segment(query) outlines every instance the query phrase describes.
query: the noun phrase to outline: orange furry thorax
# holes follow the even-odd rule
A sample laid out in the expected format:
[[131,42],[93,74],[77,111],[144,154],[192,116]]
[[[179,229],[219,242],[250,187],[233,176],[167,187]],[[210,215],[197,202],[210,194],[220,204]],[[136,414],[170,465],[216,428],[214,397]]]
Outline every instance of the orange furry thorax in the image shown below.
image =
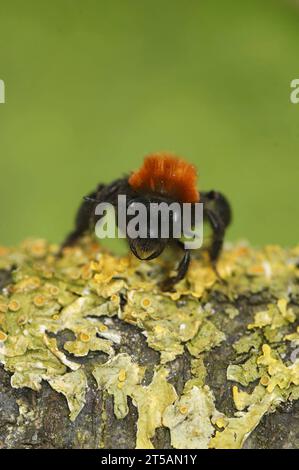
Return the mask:
[[136,191],[144,191],[170,197],[175,201],[192,203],[199,202],[200,196],[196,186],[197,178],[196,168],[182,159],[171,154],[165,153],[157,153],[146,156],[142,167],[131,175],[128,180],[131,187]]

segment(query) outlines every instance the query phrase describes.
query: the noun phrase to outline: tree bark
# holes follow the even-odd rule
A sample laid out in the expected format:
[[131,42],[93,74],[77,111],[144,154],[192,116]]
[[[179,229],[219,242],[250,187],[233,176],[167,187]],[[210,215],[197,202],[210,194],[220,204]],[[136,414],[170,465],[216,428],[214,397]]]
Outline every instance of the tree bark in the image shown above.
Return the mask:
[[[247,247],[235,246],[225,251],[219,265],[219,270],[224,282],[217,280],[204,257],[194,260],[187,278],[178,288],[178,293],[161,293],[158,282],[167,274],[168,264],[163,261],[140,263],[131,258],[117,258],[103,252],[87,239],[77,248],[66,250],[62,259],[55,259],[55,247],[41,241],[30,241],[15,249],[1,249],[0,348],[0,448],[134,448],[147,441],[155,448],[184,447],[187,438],[193,439],[198,447],[299,448],[299,411],[298,396],[299,376],[296,359],[298,312],[298,249],[287,250],[272,247],[257,251]],[[87,382],[82,398],[71,381],[71,394],[83,405],[80,412],[76,407],[71,420],[65,393],[59,393],[59,379],[80,370]],[[149,423],[152,418],[145,413],[144,400],[156,400],[160,393],[164,402],[155,424]],[[191,402],[190,389],[204,395],[208,412],[196,411],[197,399]],[[36,353],[39,364],[33,363],[34,378],[25,374],[22,359],[32,361]],[[68,317],[81,298],[90,301],[87,307],[75,309],[72,318],[77,318],[77,323]],[[237,408],[243,390],[250,402],[247,406]],[[108,343],[93,345],[90,338],[94,333],[93,339],[101,339]],[[23,348],[18,341],[29,336],[30,341]],[[49,342],[55,338],[62,357]],[[249,415],[252,409],[258,416],[255,422]],[[121,357],[128,364],[117,369]],[[45,351],[52,356],[42,363]],[[159,383],[158,373],[162,370],[165,375]],[[232,437],[235,423],[238,437]],[[257,389],[257,398],[248,398]],[[48,360],[55,362],[51,370],[48,365]],[[180,325],[176,323],[179,315],[183,315]],[[59,327],[53,326],[55,321],[61,322]],[[111,366],[100,368],[108,362]],[[270,404],[263,407],[266,399]]]

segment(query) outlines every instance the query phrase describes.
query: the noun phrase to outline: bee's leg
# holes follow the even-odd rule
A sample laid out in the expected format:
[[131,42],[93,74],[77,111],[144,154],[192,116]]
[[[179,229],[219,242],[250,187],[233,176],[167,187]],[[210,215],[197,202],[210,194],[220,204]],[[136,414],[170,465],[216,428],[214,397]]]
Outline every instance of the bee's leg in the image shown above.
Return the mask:
[[61,245],[60,254],[64,247],[73,246],[84,233],[89,229],[91,218],[93,211],[94,204],[89,201],[84,200],[77,212],[75,222],[75,228],[67,236]]
[[174,283],[176,283],[182,280],[185,276],[188,270],[190,263],[191,258],[190,254],[190,250],[185,250],[184,253],[184,255],[179,265],[177,271],[177,275],[172,279],[174,279]]
[[222,250],[225,233],[227,227],[231,221],[231,209],[229,204],[225,197],[221,193],[213,191],[206,193],[202,193],[202,200],[204,204],[204,215],[208,220],[212,228],[213,234],[212,242],[209,248],[209,254],[213,268],[219,279],[221,278],[217,270],[217,261]]
[[[97,198],[98,193],[104,188],[104,185],[100,185],[97,190],[90,193],[82,203],[77,212],[75,220],[75,226],[74,230],[69,233],[62,244],[59,253],[60,255],[64,247],[70,246],[74,245],[83,234],[89,230],[92,219],[94,215],[94,210],[95,204],[92,200],[93,199]],[[91,200],[88,200],[89,197]]]
[[203,202],[204,206],[204,210],[207,209],[212,211],[217,214],[218,218],[221,219],[221,223],[223,224],[225,228],[231,223],[232,213],[230,205],[228,201],[225,196],[221,193],[216,191],[211,191],[207,192],[201,192],[201,198],[200,202]]
[[218,259],[222,249],[225,231],[224,225],[222,221],[216,213],[212,211],[207,209],[206,211],[206,215],[211,225],[213,232],[213,236],[211,245],[209,248],[209,253],[212,264],[216,270],[216,263]]
[[100,184],[95,191],[87,195],[78,210],[75,221],[75,228],[66,238],[61,246],[59,254],[61,254],[64,247],[70,246],[74,245],[81,236],[91,228],[96,222],[100,220],[102,216],[95,216],[95,206],[101,202],[111,203],[116,208],[118,200],[117,198],[119,194],[130,195],[131,188],[128,185],[128,178],[126,177],[114,181],[109,185]]
[[182,242],[178,241],[176,243],[180,248],[184,250],[184,255],[179,264],[177,269],[177,273],[176,276],[171,277],[165,280],[162,284],[162,290],[166,291],[170,291],[174,289],[175,284],[184,279],[189,267],[191,258],[190,254],[190,250],[186,250]]

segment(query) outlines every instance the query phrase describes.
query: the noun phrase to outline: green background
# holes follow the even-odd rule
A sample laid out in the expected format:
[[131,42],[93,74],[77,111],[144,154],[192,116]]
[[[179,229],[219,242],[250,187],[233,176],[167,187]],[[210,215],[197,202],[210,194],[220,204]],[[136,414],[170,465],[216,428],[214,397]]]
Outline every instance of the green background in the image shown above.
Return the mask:
[[185,157],[199,166],[199,188],[222,190],[234,206],[234,222],[227,237],[231,240],[248,238],[253,244],[276,243],[291,245],[298,242],[299,212],[298,208],[299,146],[299,105],[290,104],[290,81],[299,77],[299,9],[294,2],[252,0],[248,1],[210,0],[111,0],[0,0],[0,78],[6,83],[6,103],[0,105],[0,198],[1,220],[0,243],[13,244],[28,236],[42,236],[58,242],[70,228],[75,211],[82,197],[102,181],[108,182],[139,166],[145,153],[160,150],[169,150]]

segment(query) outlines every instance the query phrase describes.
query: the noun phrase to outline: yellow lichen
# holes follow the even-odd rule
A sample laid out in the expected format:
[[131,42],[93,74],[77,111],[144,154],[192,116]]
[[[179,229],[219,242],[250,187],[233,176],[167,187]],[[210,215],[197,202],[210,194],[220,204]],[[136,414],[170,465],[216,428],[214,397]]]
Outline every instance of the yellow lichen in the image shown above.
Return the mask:
[[108,327],[105,325],[103,324],[99,326],[99,330],[102,332],[104,332],[108,330]]
[[270,379],[268,375],[264,375],[260,378],[260,382],[263,386],[267,386],[269,383]]
[[[43,380],[48,381],[54,389],[66,396],[71,413],[70,418],[74,420],[84,405],[87,384],[84,369],[81,363],[73,361],[65,352],[77,357],[88,356],[91,350],[102,354],[92,356],[95,377],[105,400],[106,393],[113,395],[115,416],[120,420],[129,412],[128,396],[138,411],[137,434],[137,447],[153,448],[152,440],[158,427],[167,426],[170,430],[172,445],[177,448],[194,447],[240,448],[266,412],[273,412],[282,401],[299,399],[299,369],[298,360],[283,362],[281,352],[282,340],[287,340],[296,345],[299,341],[299,330],[290,330],[298,314],[297,305],[289,306],[289,299],[298,296],[296,259],[299,255],[299,247],[287,251],[273,245],[258,251],[243,245],[233,246],[223,252],[217,268],[225,283],[220,283],[205,254],[199,259],[193,259],[186,278],[176,286],[176,291],[162,293],[158,283],[165,278],[166,266],[161,258],[147,263],[141,262],[132,257],[116,257],[104,252],[86,237],[80,246],[65,249],[62,257],[55,257],[58,247],[41,240],[24,242],[20,248],[0,250],[0,268],[9,270],[14,263],[18,265],[11,282],[0,297],[0,360],[4,368],[11,373],[11,383],[14,388],[27,387],[39,391]],[[206,384],[205,356],[213,347],[220,346],[231,323],[239,312],[235,307],[237,298],[258,293],[268,291],[271,304],[254,314],[254,318],[243,333],[233,345],[236,355],[232,364],[227,364],[227,379],[240,383],[245,387],[256,380],[255,388],[241,390],[234,386],[232,391],[236,414],[229,417],[216,410],[212,392]],[[160,353],[160,362],[149,385],[141,385],[146,370],[125,353],[115,356],[114,343],[120,343],[122,333],[114,330],[110,318],[106,321],[109,328],[100,319],[117,316],[120,321],[130,323],[142,331],[149,346]],[[186,347],[192,355],[190,377],[179,397],[169,382],[167,366],[160,366],[183,354]],[[208,294],[211,289],[232,302],[219,311],[213,309],[213,298]],[[70,332],[75,339],[67,341],[59,348],[56,335],[64,331]],[[231,387],[227,381],[222,387]]]
[[215,411],[214,400],[213,396],[208,388],[194,386],[191,388],[187,387],[187,391],[184,391],[183,395],[172,405],[168,406],[165,411],[163,417],[163,425],[169,427],[171,436],[171,443],[175,448],[184,449],[197,449],[208,448],[209,442],[214,430],[211,421],[212,416]]
[[[94,370],[93,374],[97,382],[99,388],[107,390],[109,394],[113,395],[114,399],[114,411],[117,418],[123,418],[127,415],[129,410],[127,401],[127,397],[132,395],[135,388],[142,380],[144,373],[144,368],[140,367],[132,362],[131,358],[126,354],[119,354],[102,365],[97,365]],[[119,377],[126,379],[119,382]]]
[[8,308],[7,304],[1,303],[0,306],[0,312],[5,313],[7,312]]
[[238,365],[230,364],[227,369],[227,379],[238,382],[244,386],[246,386],[258,379],[261,375],[263,371],[258,367],[257,358],[254,354],[249,359],[242,364]]
[[49,379],[49,383],[53,389],[62,394],[66,397],[70,412],[70,420],[74,421],[84,406],[85,402],[85,398],[87,386],[87,379],[85,374],[81,368],[79,370]]
[[188,407],[184,405],[180,406],[179,410],[181,414],[186,414],[188,411]]
[[145,297],[145,299],[144,297],[141,301],[141,306],[146,309],[148,307],[151,305],[151,301],[150,298]]
[[127,304],[121,316],[123,320],[138,326],[144,331],[149,346],[157,350],[161,353],[161,362],[164,363],[173,360],[177,355],[182,353],[184,349],[183,343],[189,340],[195,336],[202,321],[203,317],[202,311],[197,302],[193,300],[187,300],[181,308],[176,310],[176,314],[173,316],[173,301],[168,297],[164,295],[156,295],[151,297],[151,306],[145,310],[141,305],[144,295],[138,291],[131,290],[129,295]]
[[7,335],[2,331],[0,331],[0,341],[2,342],[6,341],[7,337]]
[[220,429],[221,429],[225,428],[228,424],[228,420],[225,418],[222,417],[218,418],[215,422],[216,426]]
[[79,336],[80,340],[83,342],[89,342],[90,340],[90,335],[83,332],[81,332]]
[[268,394],[250,406],[247,412],[239,412],[239,417],[227,418],[228,423],[223,431],[217,431],[214,437],[210,441],[209,446],[210,448],[231,449],[237,449],[242,448],[245,441],[249,435],[256,427],[265,413],[270,410],[272,405],[277,405],[282,401],[281,397],[275,393],[276,394]]
[[221,344],[221,342],[225,340],[225,335],[223,332],[219,331],[217,327],[211,322],[209,320],[205,320],[199,329],[197,334],[190,341],[187,346],[190,352],[194,357],[198,357],[204,351],[208,350]]
[[268,310],[264,311],[257,312],[255,315],[254,322],[248,325],[248,329],[258,328],[262,328],[268,326],[273,330],[281,327],[287,324],[295,321],[296,317],[292,309],[287,309],[287,302],[285,299],[281,299],[275,304],[271,304],[268,306]]
[[156,428],[161,427],[163,423],[162,418],[166,409],[170,405],[176,400],[177,396],[174,387],[167,381],[168,371],[161,366],[155,372],[151,384],[145,387],[142,386],[134,387],[131,393],[134,403],[138,410],[137,432],[136,439],[136,448],[149,449],[154,448],[151,439],[154,436]]
[[11,300],[13,301],[10,301],[8,305],[8,309],[13,312],[17,312],[21,307],[21,306],[19,302],[15,300]]
[[118,376],[118,380],[121,382],[124,382],[126,379],[126,371],[125,369],[121,369]]
[[43,295],[36,295],[33,299],[33,304],[34,302],[35,306],[39,307],[43,307],[46,303],[47,302],[47,298]]
[[267,391],[271,394],[277,385],[281,389],[288,389],[291,384],[299,385],[299,362],[298,358],[291,366],[287,366],[282,362],[280,358],[273,355],[270,345],[264,344],[262,348],[263,354],[258,358],[257,362],[267,367],[267,371],[270,377],[267,387]]
[[41,285],[41,281],[39,277],[35,276],[28,276],[30,277],[26,277],[18,282],[14,285],[14,292],[29,292],[29,291],[37,289]]
[[284,339],[290,341],[294,343],[294,345],[295,345],[299,344],[299,325],[296,329],[296,332],[287,335],[286,334]]

